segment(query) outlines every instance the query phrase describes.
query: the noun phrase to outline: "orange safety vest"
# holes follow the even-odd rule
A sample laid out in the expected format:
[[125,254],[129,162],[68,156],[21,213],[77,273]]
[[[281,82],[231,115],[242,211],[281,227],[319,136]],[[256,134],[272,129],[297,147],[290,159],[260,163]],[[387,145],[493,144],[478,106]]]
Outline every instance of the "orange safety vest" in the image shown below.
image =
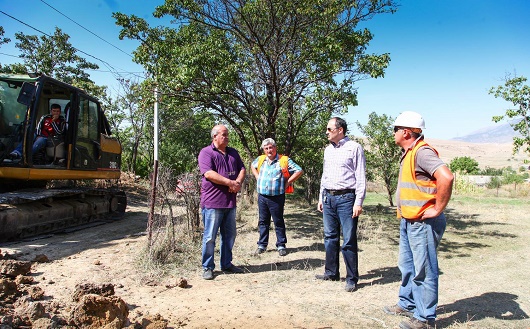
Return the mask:
[[[398,185],[400,198],[397,213],[398,218],[402,217],[411,220],[416,220],[420,219],[425,211],[429,208],[434,206],[436,201],[436,193],[437,189],[436,185],[436,181],[425,181],[416,179],[415,165],[416,163],[416,154],[419,148],[425,146],[429,146],[425,141],[421,140],[414,146],[412,150],[408,150],[403,160],[401,173]],[[439,153],[431,147],[437,155]]]
[[[288,169],[288,156],[283,155],[279,154],[279,162],[282,173],[284,177],[287,180],[290,176]],[[266,155],[260,155],[258,160],[257,169],[258,173],[259,173],[261,165],[262,165],[264,161],[267,157]],[[291,186],[286,187],[285,192],[286,193],[290,194],[294,192],[294,187],[292,183]]]

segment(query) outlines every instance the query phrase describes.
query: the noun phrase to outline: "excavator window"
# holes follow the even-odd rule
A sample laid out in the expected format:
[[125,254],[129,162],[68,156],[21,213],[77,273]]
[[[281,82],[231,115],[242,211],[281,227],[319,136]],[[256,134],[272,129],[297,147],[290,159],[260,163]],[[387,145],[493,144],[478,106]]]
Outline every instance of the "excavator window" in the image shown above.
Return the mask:
[[20,143],[23,123],[27,107],[24,105],[17,102],[17,98],[21,89],[22,82],[16,83],[12,81],[6,81],[0,80],[0,158],[2,159]]
[[77,167],[89,169],[95,169],[97,166],[96,162],[97,156],[97,147],[99,144],[98,117],[98,108],[97,103],[87,98],[80,96],[79,111],[77,118],[76,151],[74,162],[74,166]]

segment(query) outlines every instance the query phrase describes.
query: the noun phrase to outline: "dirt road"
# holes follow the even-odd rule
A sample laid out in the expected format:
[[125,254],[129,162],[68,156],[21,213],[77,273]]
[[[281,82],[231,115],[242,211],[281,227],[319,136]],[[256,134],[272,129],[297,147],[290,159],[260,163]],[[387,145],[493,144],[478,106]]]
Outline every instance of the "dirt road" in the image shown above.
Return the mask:
[[[45,295],[66,305],[63,311],[68,313],[75,285],[79,283],[113,283],[117,294],[127,303],[132,321],[148,314],[161,314],[173,328],[396,328],[402,319],[384,314],[381,309],[385,305],[395,303],[401,275],[396,267],[398,235],[396,221],[388,219],[392,210],[377,205],[383,202],[380,196],[369,195],[361,221],[360,264],[361,282],[358,290],[352,293],[343,291],[344,282],[319,282],[313,276],[322,273],[324,258],[320,214],[310,207],[288,205],[286,219],[288,230],[288,256],[281,257],[272,249],[257,257],[252,255],[256,245],[257,234],[254,211],[249,212],[238,225],[240,230],[234,251],[234,263],[246,269],[243,275],[224,274],[216,270],[214,280],[206,281],[201,278],[200,249],[190,262],[197,264],[192,270],[184,269],[171,274],[161,281],[150,280],[136,262],[146,242],[145,231],[148,207],[140,197],[130,199],[126,217],[119,221],[63,235],[56,235],[43,239],[0,246],[2,252],[17,253],[20,258],[30,260],[38,254],[46,254],[52,262],[33,265],[34,278],[45,291]],[[440,248],[440,295],[438,328],[530,328],[530,290],[528,286],[528,273],[530,269],[530,203],[513,205],[507,200],[492,204],[455,195],[448,209],[449,225]],[[189,282],[186,288],[174,287],[182,275]]]

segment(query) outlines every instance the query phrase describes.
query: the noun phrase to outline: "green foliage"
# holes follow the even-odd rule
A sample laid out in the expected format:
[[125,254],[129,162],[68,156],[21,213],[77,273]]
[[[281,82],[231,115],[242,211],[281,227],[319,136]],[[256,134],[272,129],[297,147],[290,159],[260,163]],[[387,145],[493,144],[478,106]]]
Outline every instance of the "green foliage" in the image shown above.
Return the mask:
[[488,187],[486,188],[492,189],[496,188],[497,189],[501,187],[502,185],[502,180],[501,178],[497,176],[493,176],[490,181],[486,186]]
[[[152,170],[154,159],[154,132],[153,128],[155,98],[154,93],[154,80],[148,79],[141,83],[130,81],[122,81],[122,89],[119,97],[114,100],[110,98],[105,98],[106,111],[111,127],[117,132],[117,136],[123,148],[123,154],[122,169],[132,172],[145,178]],[[209,113],[200,111],[196,113],[180,106],[174,102],[174,98],[158,93],[159,130],[159,164],[169,169],[177,175],[194,170],[197,166],[197,157],[200,149],[211,142],[210,132],[215,123],[214,117]]]
[[[328,143],[327,139],[324,133],[328,122],[322,118],[315,118],[298,136],[297,146],[293,150],[290,155],[296,163],[300,165],[305,172],[301,177],[294,185],[299,187],[298,182],[302,183],[304,187],[304,198],[309,204],[318,199],[320,190],[320,185],[323,168],[323,152]],[[301,190],[296,186],[295,191]]]
[[5,32],[3,27],[1,25],[0,27],[0,47],[3,44],[9,43],[11,40],[8,38],[4,37]]
[[132,161],[128,161],[130,166],[134,165],[135,170],[135,174],[141,177],[145,178],[149,177],[149,174],[153,172],[153,162],[152,158],[149,154],[148,156],[137,157],[135,162],[133,165]]
[[[0,47],[4,44],[6,44],[10,42],[11,40],[8,38],[4,37],[5,31],[3,27],[4,26],[0,26]],[[0,62],[0,72],[11,73],[9,72],[5,72],[4,70],[4,66],[3,68]]]
[[86,90],[92,95],[96,97],[101,97],[104,93],[106,87],[101,87],[94,84],[86,70],[99,68],[99,66],[90,62],[76,54],[77,50],[73,47],[69,41],[69,35],[62,32],[60,28],[56,27],[54,34],[51,36],[44,35],[40,37],[33,35],[27,35],[21,32],[15,34],[17,41],[15,45],[21,52],[20,57],[24,63],[16,63],[2,67],[2,71],[8,73],[43,73],[64,82]]
[[522,147],[526,153],[530,154],[530,86],[523,84],[528,80],[524,77],[516,77],[514,78],[508,78],[505,80],[505,84],[497,87],[492,87],[489,92],[497,98],[501,98],[513,104],[517,108],[513,109],[506,109],[505,114],[493,117],[493,121],[498,122],[505,118],[511,119],[515,119],[515,123],[511,124],[515,132],[522,134],[513,138],[514,145],[513,149],[514,155]]
[[506,170],[503,172],[502,181],[503,184],[513,184],[515,185],[520,184],[524,182],[524,178],[523,175],[517,174],[516,171],[510,168],[510,170]]
[[384,114],[379,116],[373,111],[369,116],[369,122],[364,126],[357,122],[357,126],[362,133],[366,136],[366,142],[361,139],[356,139],[361,145],[365,146],[365,154],[367,162],[367,173],[369,179],[379,179],[383,182],[387,192],[387,198],[391,206],[393,206],[393,196],[396,190],[399,173],[399,162],[401,155],[401,149],[395,145],[393,130],[391,128],[394,118],[388,116]]
[[470,157],[466,156],[462,157],[457,157],[451,160],[449,167],[451,171],[465,174],[472,174],[470,175],[478,174],[480,170],[479,171],[479,166],[478,162]]
[[133,81],[122,81],[121,86],[123,89],[120,94],[115,100],[108,97],[104,98],[106,113],[109,122],[122,146],[122,169],[142,176],[146,177],[147,172],[151,171],[153,160],[152,156],[153,152],[152,143],[151,123],[153,119],[152,102],[148,101],[152,98],[149,88],[143,84]]
[[522,173],[517,173],[517,171],[510,167],[506,167],[501,169],[500,170],[500,175],[497,170],[497,175],[493,176],[490,181],[487,185],[488,188],[493,189],[497,189],[497,194],[500,187],[503,185],[513,184],[517,192],[517,186],[525,181],[530,175],[526,172]]
[[218,0],[203,2],[184,0],[168,0],[154,12],[156,17],[171,16],[179,23],[175,29],[159,27],[151,29],[146,21],[138,17],[115,13],[116,23],[123,27],[119,37],[139,40],[142,44],[135,52],[135,61],[143,65],[157,82],[163,94],[174,99],[173,105],[185,107],[194,111],[204,110],[212,113],[231,127],[238,136],[245,153],[249,155],[259,153],[260,142],[267,137],[272,137],[283,147],[286,154],[296,153],[296,149],[305,150],[308,145],[299,145],[306,130],[310,130],[316,118],[327,121],[333,113],[345,113],[348,106],[357,104],[357,93],[354,82],[360,79],[382,77],[390,59],[388,54],[365,54],[366,47],[373,37],[367,29],[356,28],[358,23],[371,19],[376,14],[393,12],[396,6],[393,0],[363,0],[352,2],[319,1],[315,0],[299,1],[262,0],[238,3]]
[[487,166],[485,169],[479,171],[480,176],[481,175],[492,176],[497,176],[502,175],[503,169],[492,168]]
[[[197,168],[197,158],[201,149],[211,143],[211,138],[210,133],[215,123],[212,115],[208,113],[198,113],[192,116],[183,116],[178,120],[170,122],[164,119],[168,113],[163,112],[161,118],[163,123],[161,126],[160,151],[160,161],[167,167],[171,168],[176,174],[180,174],[190,172]],[[230,146],[238,148],[231,139]]]

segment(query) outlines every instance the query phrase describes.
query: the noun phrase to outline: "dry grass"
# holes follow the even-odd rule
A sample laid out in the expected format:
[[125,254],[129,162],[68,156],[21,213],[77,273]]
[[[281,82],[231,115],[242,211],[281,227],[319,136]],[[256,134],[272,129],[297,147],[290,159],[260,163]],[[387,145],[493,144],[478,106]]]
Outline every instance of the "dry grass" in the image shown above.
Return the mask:
[[[361,280],[360,289],[352,295],[341,292],[342,284],[314,282],[313,275],[322,272],[324,253],[323,249],[321,215],[311,206],[292,200],[287,201],[286,218],[288,229],[288,249],[291,254],[284,258],[279,257],[273,248],[259,257],[252,256],[258,236],[256,208],[248,208],[241,218],[241,233],[238,237],[234,251],[236,261],[254,275],[240,281],[274,300],[258,299],[270,310],[275,308],[269,304],[274,301],[299,312],[297,318],[308,325],[303,328],[331,327],[336,328],[360,327],[369,328],[393,327],[399,323],[398,319],[381,313],[381,306],[396,301],[400,275],[397,269],[398,222],[395,218],[395,209],[388,206],[384,193],[369,193],[359,225],[360,264]],[[530,205],[528,197],[510,198],[509,187],[503,187],[507,196],[502,198],[489,195],[488,191],[474,195],[455,195],[447,210],[448,224],[439,252],[441,270],[439,315],[438,328],[529,328],[530,294],[525,282],[529,259]],[[272,229],[270,243],[274,246],[275,237]]]
[[[398,241],[398,222],[383,193],[370,192],[367,196],[359,226],[359,267],[361,278],[358,291],[349,294],[343,290],[344,282],[324,282],[316,280],[313,275],[323,273],[324,251],[322,233],[322,218],[315,205],[308,205],[288,197],[286,212],[288,256],[280,257],[274,248],[275,236],[272,230],[269,251],[257,257],[253,255],[258,237],[256,204],[239,204],[238,235],[234,249],[234,263],[244,268],[246,273],[239,275],[224,274],[217,269],[214,280],[208,281],[202,279],[200,242],[192,241],[165,268],[153,263],[132,264],[142,253],[147,241],[146,236],[136,233],[145,230],[147,207],[144,203],[137,205],[138,199],[132,198],[126,219],[63,236],[55,236],[32,243],[23,242],[2,247],[2,251],[19,254],[31,260],[37,254],[46,254],[53,262],[35,265],[36,275],[49,296],[67,303],[76,283],[89,281],[97,284],[110,282],[116,284],[116,293],[130,305],[134,314],[159,314],[169,321],[169,327],[177,328],[396,328],[403,319],[383,313],[382,306],[396,302],[400,279],[397,267]],[[509,197],[516,192],[504,187],[500,198],[485,191],[469,194],[454,194],[447,210],[448,226],[439,249],[441,273],[437,328],[530,328],[530,291],[527,286],[530,257],[530,200],[528,196]],[[186,278],[189,285],[187,289],[171,288],[180,276]],[[346,274],[341,265],[342,277]]]
[[[395,208],[388,207],[385,193],[371,193],[367,196],[363,215],[359,223],[360,268],[361,276],[360,289],[353,294],[342,292],[342,284],[314,281],[314,275],[322,272],[324,255],[321,214],[303,201],[288,199],[285,217],[288,229],[288,256],[280,258],[274,248],[275,236],[272,227],[269,249],[264,255],[253,256],[258,236],[257,219],[257,206],[247,201],[240,205],[238,216],[238,235],[234,249],[234,262],[246,270],[249,275],[237,276],[237,283],[227,278],[217,289],[237,290],[240,300],[237,304],[247,311],[243,313],[247,323],[240,316],[233,327],[243,327],[254,322],[265,328],[270,327],[272,321],[283,322],[287,328],[387,328],[397,326],[400,319],[381,313],[382,306],[396,301],[400,278],[397,267],[398,221],[395,217]],[[504,186],[501,190],[502,197],[495,197],[490,190],[480,190],[472,194],[455,194],[447,210],[448,226],[439,250],[441,271],[438,328],[529,328],[530,294],[526,285],[530,248],[527,243],[530,237],[529,198],[517,193],[517,198],[510,197],[515,192]],[[195,261],[195,275],[199,275],[200,246],[183,257],[188,260],[185,270],[177,265],[173,270],[190,278],[189,271]],[[262,318],[255,305],[266,311],[270,319]],[[525,185],[518,193],[529,190]]]
[[[343,282],[318,282],[313,276],[323,272],[324,252],[321,213],[316,211],[316,205],[308,206],[305,202],[289,196],[286,205],[286,217],[289,255],[280,257],[274,247],[275,235],[272,226],[268,252],[258,256],[253,255],[258,237],[257,205],[252,198],[238,202],[237,224],[238,234],[233,251],[235,264],[244,268],[247,274],[235,276],[215,272],[215,280],[208,282],[200,279],[200,241],[191,242],[162,273],[159,268],[142,267],[141,271],[154,271],[157,280],[164,280],[163,275],[196,279],[192,289],[181,298],[172,296],[181,308],[188,310],[186,326],[192,328],[237,328],[250,327],[273,328],[396,328],[401,319],[384,314],[381,310],[382,306],[396,302],[400,279],[397,263],[399,221],[395,217],[395,208],[389,207],[385,192],[375,188],[368,193],[359,224],[359,267],[361,278],[359,289],[351,295],[343,291]],[[448,223],[439,251],[441,272],[440,281],[440,294],[437,327],[454,329],[467,328],[530,328],[530,294],[526,281],[530,260],[530,215],[530,184],[503,186],[498,191],[462,185],[456,190],[446,212]],[[478,160],[481,168],[517,167],[525,158],[511,155],[511,145],[471,145],[459,142],[431,141],[447,163],[455,156],[469,156]],[[200,312],[204,308],[217,310],[206,316]],[[166,302],[163,296],[157,296],[158,302]]]

